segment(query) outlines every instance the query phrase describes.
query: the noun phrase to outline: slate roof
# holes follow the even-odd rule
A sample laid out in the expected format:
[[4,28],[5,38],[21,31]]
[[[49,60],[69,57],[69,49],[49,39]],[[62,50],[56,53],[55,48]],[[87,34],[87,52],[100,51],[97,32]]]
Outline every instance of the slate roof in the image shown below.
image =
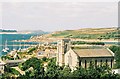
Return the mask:
[[106,48],[94,48],[96,49],[92,48],[90,49],[73,49],[74,52],[80,57],[114,57],[114,53],[110,50]]

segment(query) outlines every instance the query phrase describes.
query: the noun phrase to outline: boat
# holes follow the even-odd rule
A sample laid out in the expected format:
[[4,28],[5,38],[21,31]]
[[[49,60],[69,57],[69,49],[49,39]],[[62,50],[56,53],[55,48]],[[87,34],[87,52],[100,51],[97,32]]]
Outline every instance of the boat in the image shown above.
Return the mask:
[[13,43],[13,51],[17,51],[16,50],[14,47],[14,41]]
[[25,43],[24,41],[23,47],[24,48],[20,50],[23,52],[27,51],[27,49],[25,45]]
[[7,41],[6,39],[4,49],[1,51],[6,52],[10,51],[9,50],[9,48],[7,46]]
[[20,41],[19,49],[16,51],[19,52],[21,51],[21,43]]
[[14,48],[14,41],[13,43],[13,50],[11,50],[8,54],[12,56],[18,51]]
[[8,53],[8,54],[12,56],[16,53],[17,53],[16,50],[13,50]]
[[5,49],[3,49],[2,52],[9,52]]

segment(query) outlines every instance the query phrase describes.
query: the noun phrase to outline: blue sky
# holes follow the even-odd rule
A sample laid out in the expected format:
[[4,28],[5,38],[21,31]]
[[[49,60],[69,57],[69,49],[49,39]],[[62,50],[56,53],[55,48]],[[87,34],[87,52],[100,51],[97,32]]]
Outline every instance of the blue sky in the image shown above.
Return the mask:
[[0,12],[1,13],[0,17],[3,17],[1,18],[0,19],[0,24],[1,28],[5,29],[9,29],[26,30],[37,30],[50,31],[67,30],[84,28],[105,27],[109,27],[118,26],[118,7],[117,2],[5,2],[0,4],[1,7]]

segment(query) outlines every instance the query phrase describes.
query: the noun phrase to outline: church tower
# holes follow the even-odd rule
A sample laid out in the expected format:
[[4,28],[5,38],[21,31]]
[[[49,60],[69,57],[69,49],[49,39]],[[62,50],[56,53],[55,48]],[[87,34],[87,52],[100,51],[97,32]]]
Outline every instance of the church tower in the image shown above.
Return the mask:
[[56,61],[57,65],[62,66],[63,66],[65,62],[64,61],[65,54],[70,48],[70,39],[61,39],[63,40],[59,40],[57,43],[57,63]]

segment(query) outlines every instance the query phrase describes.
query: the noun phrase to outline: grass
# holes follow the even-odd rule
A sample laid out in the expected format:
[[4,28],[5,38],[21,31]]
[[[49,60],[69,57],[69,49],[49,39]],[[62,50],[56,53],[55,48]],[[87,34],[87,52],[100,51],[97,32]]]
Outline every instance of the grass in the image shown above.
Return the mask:
[[51,34],[52,37],[59,37],[70,38],[74,38],[89,39],[111,39],[120,38],[120,34],[118,32],[117,28],[98,28],[90,29],[92,28],[88,28],[86,29],[72,30],[68,30],[56,32]]

